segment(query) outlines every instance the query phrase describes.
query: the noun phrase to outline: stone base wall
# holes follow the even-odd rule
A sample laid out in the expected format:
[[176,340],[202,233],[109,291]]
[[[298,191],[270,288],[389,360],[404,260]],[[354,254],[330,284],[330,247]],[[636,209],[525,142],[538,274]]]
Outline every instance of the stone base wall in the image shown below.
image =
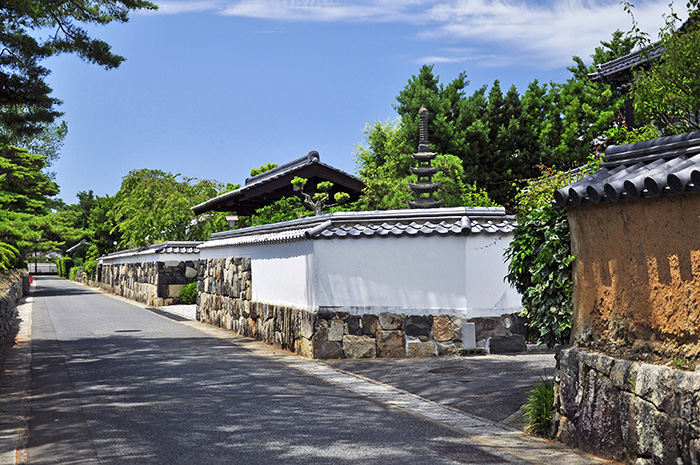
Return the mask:
[[555,374],[555,431],[557,440],[595,454],[636,465],[669,464],[700,464],[700,372],[688,372],[669,367],[616,359],[604,354],[589,352],[579,348],[568,348],[560,351],[557,357],[557,368]]
[[170,305],[179,303],[179,292],[187,283],[195,281],[197,277],[198,261],[173,261],[171,262],[149,262],[137,263],[103,264],[98,266],[97,274],[99,287],[109,292],[150,305],[157,306]]
[[11,329],[15,315],[15,311],[18,304],[22,297],[28,293],[30,288],[29,273],[25,270],[11,271],[9,276],[11,281],[9,288],[0,296],[0,350]]
[[[252,301],[252,283],[251,260],[247,257],[209,259],[200,261],[196,319],[307,357],[321,359],[383,357],[417,357],[458,354],[462,346],[462,326],[466,319],[454,315],[432,315],[424,316],[388,313],[356,315],[340,311],[315,313],[304,309]],[[476,323],[477,338],[493,352],[526,351],[522,319],[514,315],[505,315],[499,318],[482,318],[471,320]]]

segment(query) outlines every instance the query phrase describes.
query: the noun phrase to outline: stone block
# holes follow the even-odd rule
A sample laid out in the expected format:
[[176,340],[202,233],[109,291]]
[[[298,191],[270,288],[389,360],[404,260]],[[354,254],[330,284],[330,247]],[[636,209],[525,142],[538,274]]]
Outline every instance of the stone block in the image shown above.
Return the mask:
[[378,329],[379,325],[379,320],[378,316],[370,314],[362,315],[362,334],[374,337]]
[[381,329],[386,330],[394,330],[401,329],[403,325],[403,317],[400,315],[389,313],[381,313],[378,317],[379,325]]
[[437,351],[435,342],[431,341],[422,342],[420,341],[415,342],[411,341],[407,341],[406,348],[406,352],[409,357],[415,358],[422,357],[429,357],[436,356]]
[[362,331],[361,320],[359,316],[354,315],[350,315],[345,322],[346,334],[362,336]]
[[377,356],[384,358],[401,358],[406,356],[406,345],[403,332],[399,330],[383,331],[380,330],[375,333],[376,335]]
[[465,318],[453,315],[451,317],[451,323],[452,341],[462,341],[462,327],[466,320]]
[[625,442],[622,433],[622,424],[620,416],[620,391],[615,388],[607,377],[594,370],[588,370],[581,407],[578,416],[578,446],[583,450],[620,461],[626,456]]
[[315,313],[303,310],[299,311],[300,328],[300,332],[303,338],[310,339],[313,337],[315,329],[316,321],[316,315]]
[[344,329],[344,325],[343,321],[334,319],[330,321],[328,332],[328,337],[327,335],[329,341],[336,341],[338,342],[343,341]]
[[340,342],[331,341],[327,341],[318,340],[314,339],[313,344],[313,352],[314,358],[319,359],[336,359],[345,358],[344,352]]
[[342,340],[343,350],[347,358],[373,358],[377,356],[375,339],[365,336],[345,335]]
[[404,331],[407,337],[423,337],[428,338],[430,336],[432,325],[432,317],[428,316],[410,315],[404,321]]
[[185,277],[189,280],[194,280],[197,276],[198,274],[196,269],[192,267],[188,266],[185,270]]
[[594,369],[600,373],[602,373],[608,376],[613,366],[614,362],[613,358],[604,354],[584,351],[580,351],[580,357],[587,366]]
[[295,342],[295,353],[301,356],[308,358],[314,358],[313,347],[313,343],[307,339],[302,337],[303,338],[298,338]]
[[450,315],[433,315],[432,330],[432,338],[437,341],[442,342],[449,341],[453,340],[452,323]]
[[527,351],[527,347],[524,336],[520,335],[515,335],[511,336],[494,338],[489,338],[488,343],[489,353],[495,354],[524,352]]
[[436,342],[437,351],[439,356],[454,356],[460,354],[460,347],[451,341],[446,342]]
[[635,386],[635,393],[639,396],[655,405],[659,410],[673,414],[678,412],[678,404],[675,396],[669,395],[675,391],[674,370],[664,366],[647,364],[639,364]]

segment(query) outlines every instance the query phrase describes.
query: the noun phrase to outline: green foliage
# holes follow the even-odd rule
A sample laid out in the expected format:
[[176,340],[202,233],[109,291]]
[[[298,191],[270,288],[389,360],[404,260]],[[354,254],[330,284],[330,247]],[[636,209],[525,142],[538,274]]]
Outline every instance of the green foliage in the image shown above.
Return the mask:
[[68,278],[70,271],[74,266],[73,261],[71,257],[64,257],[56,260],[57,266],[58,277]]
[[278,164],[272,163],[267,163],[266,165],[262,165],[258,168],[255,168],[251,169],[250,176],[253,177],[264,173],[278,167]]
[[26,150],[7,146],[0,148],[0,209],[31,214],[42,214],[47,212],[48,197],[55,195],[59,192],[58,186],[41,171],[46,165],[46,157],[31,154]]
[[108,214],[117,226],[110,232],[118,231],[121,235],[120,248],[133,248],[166,241],[187,240],[205,240],[214,232],[228,229],[224,213],[205,214],[196,218],[189,208],[214,197],[222,192],[223,186],[217,182],[188,178],[178,179],[179,175],[151,169],[143,169],[130,171],[123,179],[121,187],[115,198],[113,208]]
[[197,293],[197,282],[193,282],[186,285],[180,290],[179,295],[179,300],[181,304],[189,305],[196,303]]
[[94,259],[90,260],[88,260],[83,263],[83,270],[87,275],[92,277],[95,273],[98,265],[98,261]]
[[308,180],[306,178],[302,178],[298,176],[296,176],[292,179],[291,184],[298,189],[302,189],[306,184]]
[[646,125],[636,128],[630,128],[626,126],[614,127],[606,131],[607,141],[609,145],[623,145],[638,142],[650,140],[660,137],[658,130],[653,125]]
[[0,274],[7,274],[9,270],[19,267],[21,261],[21,257],[18,249],[9,244],[0,241]]
[[[365,129],[365,143],[357,148],[355,155],[359,177],[367,184],[362,201],[371,209],[406,208],[406,201],[414,198],[407,184],[412,181],[409,169],[414,164],[411,154],[416,151],[419,135],[419,109],[424,104],[429,111],[429,133],[432,151],[441,154],[433,163],[441,167],[441,174],[434,179],[443,182],[443,188],[435,194],[449,207],[489,199],[488,205],[501,204],[511,211],[515,208],[513,201],[519,187],[539,174],[538,166],[543,165],[571,169],[584,163],[587,157],[605,149],[605,131],[619,123],[619,115],[624,106],[625,95],[608,84],[591,82],[587,74],[595,71],[595,65],[629,53],[638,40],[616,31],[610,41],[601,43],[592,56],[593,63],[588,65],[578,57],[573,57],[574,65],[568,68],[572,77],[563,84],[532,82],[521,96],[513,85],[504,92],[498,79],[488,88],[483,86],[468,96],[465,91],[468,84],[466,73],[461,73],[451,82],[445,85],[434,75],[432,66],[423,66],[398,95],[395,109],[401,117],[397,122],[375,123]],[[489,195],[474,196],[469,193],[483,191]]]
[[293,178],[291,182],[295,191],[299,191],[304,198],[304,204],[312,209],[316,215],[323,215],[325,208],[330,208],[346,202],[350,198],[349,194],[342,192],[335,193],[332,197],[336,200],[336,204],[327,204],[331,194],[330,193],[333,188],[334,184],[328,181],[323,181],[316,184],[316,192],[312,195],[305,192],[304,189],[308,180],[297,176]]
[[514,231],[513,240],[506,250],[505,257],[508,261],[508,273],[506,278],[521,295],[524,307],[522,315],[527,317],[529,326],[537,336],[537,343],[551,345],[568,342],[571,326],[573,281],[571,268],[575,257],[571,255],[569,227],[565,210],[554,208],[551,204],[554,191],[598,169],[599,163],[598,159],[591,159],[588,164],[573,176],[569,173],[557,172],[544,168],[540,178],[531,182],[517,197],[518,205],[518,225]]
[[250,225],[241,225],[241,227],[248,226],[255,226],[274,223],[296,219],[310,215],[311,213],[308,209],[304,207],[302,200],[298,197],[284,197],[270,205],[258,209],[252,217]]
[[526,430],[528,433],[540,436],[549,436],[554,412],[554,403],[555,399],[554,390],[554,384],[552,380],[540,377],[534,388],[526,393],[528,396],[525,406],[525,416],[528,422]]
[[573,281],[571,277],[571,264],[575,258],[570,254],[568,224],[565,210],[556,210],[551,206],[543,206],[531,210],[527,216],[520,217],[513,239],[506,252],[506,256],[509,260],[507,279],[522,296],[524,309],[522,314],[528,318],[528,324],[537,334],[539,344],[546,344],[550,347],[559,342],[567,342],[571,326]]
[[3,146],[0,149],[0,241],[10,244],[19,249],[20,255],[24,256],[29,251],[42,250],[50,245],[38,242],[44,231],[52,227],[52,223],[47,217],[54,202],[50,197],[58,193],[58,186],[42,171],[46,164],[46,157],[30,154],[26,150],[13,147]]
[[[698,24],[698,9],[690,11],[691,18],[680,31],[675,27],[680,19],[673,13],[666,16],[666,22],[660,33],[659,46],[664,48],[663,56],[651,63],[648,71],[639,70],[632,88],[634,100],[635,115],[643,121],[652,124],[664,135],[670,135],[693,131],[700,129],[700,24]],[[642,50],[641,54],[648,53]]]
[[[416,177],[410,173],[410,169],[415,163],[412,157],[415,147],[411,148],[407,142],[403,122],[398,121],[385,123],[377,122],[373,126],[367,125],[365,132],[365,145],[358,146],[355,155],[359,175],[365,184],[365,188],[359,202],[364,210],[375,210],[402,209],[408,208],[408,201],[415,198],[407,183],[416,181]],[[466,176],[462,161],[457,156],[446,154],[439,154],[432,162],[439,170],[432,180],[443,183],[435,198],[443,200],[445,206],[491,206],[495,205],[484,190],[468,184],[464,181]]]
[[79,266],[75,266],[71,267],[69,272],[68,279],[72,281],[75,281],[77,276],[78,271],[81,269]]
[[51,72],[40,63],[50,57],[64,53],[74,54],[84,60],[110,69],[118,66],[125,58],[113,53],[106,42],[91,38],[84,25],[103,25],[113,22],[127,22],[129,11],[141,9],[156,9],[155,4],[142,0],[7,0],[0,10],[0,42],[3,52],[0,56],[0,71],[3,83],[0,93],[0,125],[4,131],[20,137],[39,134],[61,114],[54,107],[62,102],[50,96],[51,90],[44,78]]

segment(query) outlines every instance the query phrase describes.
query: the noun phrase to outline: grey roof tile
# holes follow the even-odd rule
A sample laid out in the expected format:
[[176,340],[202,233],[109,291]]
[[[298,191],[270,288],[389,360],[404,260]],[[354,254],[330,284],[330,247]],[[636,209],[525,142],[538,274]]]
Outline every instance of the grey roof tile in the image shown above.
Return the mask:
[[481,207],[457,207],[440,209],[378,211],[372,212],[343,212],[226,232],[213,234],[210,241],[202,244],[201,248],[219,247],[237,245],[250,245],[320,239],[347,239],[365,237],[395,237],[400,236],[455,235],[509,233],[513,230],[516,224],[514,217],[506,215],[503,208]]
[[608,148],[599,171],[583,178],[555,192],[553,204],[557,207],[572,206],[646,198],[700,191],[700,131],[621,146],[612,146]]

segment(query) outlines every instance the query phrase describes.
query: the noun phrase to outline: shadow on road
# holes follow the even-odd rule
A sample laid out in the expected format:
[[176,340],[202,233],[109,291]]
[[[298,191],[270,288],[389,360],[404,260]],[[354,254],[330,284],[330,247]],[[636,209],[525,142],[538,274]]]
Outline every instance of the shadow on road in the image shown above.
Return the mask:
[[284,463],[317,464],[326,463],[451,463],[449,457],[480,457],[481,463],[506,463],[496,456],[475,448],[456,433],[416,419],[323,382],[224,341],[211,338],[149,338],[134,334],[66,341],[42,340],[33,342],[33,392],[30,426],[30,453],[34,458],[30,463],[86,463],[85,458],[74,451],[84,441],[92,441],[101,463],[178,464],[209,463],[255,464]]

